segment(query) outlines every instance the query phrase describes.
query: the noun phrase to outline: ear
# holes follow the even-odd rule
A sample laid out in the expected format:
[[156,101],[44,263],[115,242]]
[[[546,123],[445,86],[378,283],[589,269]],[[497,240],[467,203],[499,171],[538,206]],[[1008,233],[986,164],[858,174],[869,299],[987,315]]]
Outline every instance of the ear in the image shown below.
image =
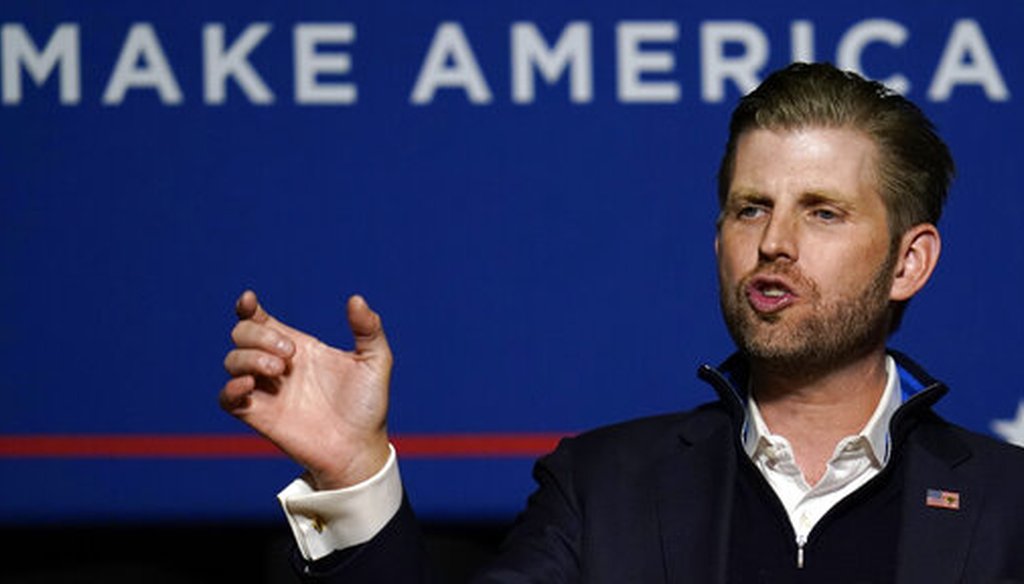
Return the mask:
[[714,250],[716,258],[719,258],[720,238],[720,230],[716,230],[716,234],[714,240]]
[[938,261],[941,247],[941,240],[938,230],[934,225],[925,223],[917,225],[911,228],[902,236],[894,269],[894,277],[889,299],[896,301],[910,300],[928,281]]

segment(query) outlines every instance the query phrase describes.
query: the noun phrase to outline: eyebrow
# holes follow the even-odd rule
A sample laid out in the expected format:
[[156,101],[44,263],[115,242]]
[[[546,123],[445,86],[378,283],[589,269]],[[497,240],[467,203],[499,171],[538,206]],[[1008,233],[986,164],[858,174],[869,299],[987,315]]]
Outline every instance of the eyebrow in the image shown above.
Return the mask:
[[800,199],[800,203],[805,205],[826,204],[832,205],[848,211],[853,209],[857,206],[847,198],[833,191],[826,190],[824,191],[809,191],[801,194]]
[[[798,200],[801,205],[830,204],[846,210],[854,209],[855,205],[846,197],[832,190],[823,189],[821,190],[811,190],[801,193]],[[725,207],[731,207],[742,204],[756,204],[770,206],[774,206],[774,199],[770,196],[755,190],[737,190],[729,193],[727,197]]]
[[726,207],[741,203],[773,204],[772,198],[758,191],[748,190],[742,190],[729,193],[726,199]]

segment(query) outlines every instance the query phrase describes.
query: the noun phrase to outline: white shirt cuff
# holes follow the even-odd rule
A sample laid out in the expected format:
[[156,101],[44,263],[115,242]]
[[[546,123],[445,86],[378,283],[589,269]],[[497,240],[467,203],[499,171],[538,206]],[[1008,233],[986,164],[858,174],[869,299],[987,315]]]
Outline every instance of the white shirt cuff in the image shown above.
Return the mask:
[[317,560],[333,552],[366,542],[373,538],[397,512],[401,504],[403,491],[394,448],[389,445],[390,451],[386,465],[372,477],[358,484],[337,490],[315,491],[309,483],[301,478],[295,480],[277,495],[290,525],[299,550],[307,561]]

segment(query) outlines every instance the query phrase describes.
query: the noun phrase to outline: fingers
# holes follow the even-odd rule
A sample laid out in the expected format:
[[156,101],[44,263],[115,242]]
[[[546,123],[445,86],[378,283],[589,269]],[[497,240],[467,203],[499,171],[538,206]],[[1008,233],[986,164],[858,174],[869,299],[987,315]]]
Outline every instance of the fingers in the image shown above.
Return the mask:
[[238,314],[244,320],[239,321],[231,331],[231,337],[236,347],[227,354],[224,360],[224,367],[233,378],[221,393],[222,408],[226,402],[233,405],[240,395],[249,393],[255,386],[254,377],[274,377],[284,374],[289,367],[289,362],[296,350],[295,344],[284,332],[266,324],[260,324],[248,316],[254,314],[257,306],[255,295],[248,291],[239,299]]
[[285,372],[287,365],[286,360],[274,355],[255,349],[234,349],[228,353],[224,360],[224,367],[232,377],[237,377],[251,375],[267,377],[272,377],[280,375]]
[[253,392],[257,389],[257,378],[271,378],[287,373],[289,362],[296,352],[295,342],[288,335],[296,332],[272,319],[259,303],[256,294],[250,290],[245,290],[238,299],[235,308],[239,321],[231,331],[231,337],[236,346],[224,359],[224,367],[232,377],[222,389],[219,395],[219,402],[223,409],[237,416],[243,417],[251,404]]
[[[246,290],[239,298],[236,304],[236,314],[240,320],[232,330],[231,336],[236,346],[241,349],[257,349],[288,360],[296,353],[295,341],[301,342],[308,336],[274,319],[262,308],[254,292]],[[355,353],[360,354],[377,354],[390,355],[390,351],[379,315],[371,309],[365,299],[359,295],[353,295],[347,302],[347,317],[355,342]]]
[[236,346],[240,348],[258,349],[286,359],[291,357],[295,351],[295,343],[284,333],[274,328],[262,324],[258,324],[252,320],[242,320],[235,325],[231,332],[231,337]]
[[222,409],[229,412],[234,413],[249,406],[251,392],[255,389],[255,379],[249,375],[236,377],[228,381],[219,394],[219,403]]
[[377,353],[390,354],[390,352],[379,315],[372,310],[362,296],[355,295],[349,298],[347,306],[347,314],[349,325],[353,334],[355,345],[356,354],[371,353]]

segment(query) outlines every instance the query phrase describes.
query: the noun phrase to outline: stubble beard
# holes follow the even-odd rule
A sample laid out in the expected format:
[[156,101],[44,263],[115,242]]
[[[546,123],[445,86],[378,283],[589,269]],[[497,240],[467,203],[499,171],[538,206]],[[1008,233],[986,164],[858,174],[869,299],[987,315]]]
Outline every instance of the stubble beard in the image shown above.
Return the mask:
[[792,265],[771,265],[758,270],[757,274],[781,274],[800,286],[802,303],[809,304],[810,313],[802,315],[787,314],[788,308],[776,313],[761,314],[753,310],[746,295],[748,276],[730,293],[723,287],[720,295],[721,309],[729,332],[740,351],[761,368],[786,376],[811,376],[834,369],[860,357],[884,343],[889,327],[891,312],[889,297],[896,257],[894,248],[862,290],[852,290],[841,298],[826,300],[822,298],[818,286]]

